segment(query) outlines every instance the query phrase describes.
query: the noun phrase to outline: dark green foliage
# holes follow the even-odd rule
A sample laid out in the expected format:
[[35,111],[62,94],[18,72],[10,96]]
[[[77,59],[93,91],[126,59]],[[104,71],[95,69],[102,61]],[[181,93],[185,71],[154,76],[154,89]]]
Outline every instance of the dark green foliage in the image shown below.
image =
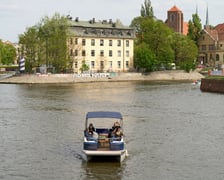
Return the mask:
[[135,65],[136,69],[141,70],[145,70],[147,72],[153,71],[155,68],[155,56],[150,50],[148,47],[148,45],[144,43],[140,43],[142,44],[136,46],[135,48],[134,57]]
[[[152,53],[151,54],[150,58],[152,63],[147,63],[147,61],[143,60],[146,64],[144,66],[142,62],[137,66],[140,68],[142,68],[148,71],[152,71],[160,68],[160,66],[168,66],[168,64],[172,62],[174,58],[174,54],[170,43],[171,43],[170,38],[172,34],[172,30],[166,26],[163,22],[155,20],[155,19],[147,17],[136,17],[132,22],[131,27],[135,28],[137,32],[137,37],[135,43],[135,62],[136,64],[138,59],[139,61],[141,57],[137,56],[143,54],[142,50],[147,51],[146,54]],[[142,47],[140,46],[145,47],[142,49],[137,47]],[[138,51],[142,51],[139,54]],[[141,64],[142,67],[140,67],[140,64]],[[145,66],[149,66],[148,68]]]
[[198,49],[196,45],[193,40],[190,39],[186,36],[176,33],[174,33],[172,39],[172,48],[174,51],[175,60],[174,62],[183,69],[188,72],[192,69],[195,69],[195,63],[198,52]]
[[[147,71],[151,71],[163,69],[170,68],[170,63],[175,63],[179,67],[189,72],[190,70],[195,68],[195,62],[197,57],[198,49],[195,42],[186,36],[176,33],[171,29],[163,22],[156,19],[153,15],[153,10],[151,6],[151,2],[145,0],[145,4],[141,7],[141,16],[135,17],[132,21],[130,26],[136,30],[135,51],[134,59],[135,67],[138,69],[143,69]],[[193,15],[194,28],[197,33],[194,34],[200,35],[200,20],[197,15]],[[196,40],[199,36],[194,36]]]
[[16,58],[16,50],[14,46],[10,44],[7,44],[3,43],[0,39],[0,64],[1,64],[5,65],[14,64],[14,62]]
[[199,14],[193,14],[192,17],[192,21],[191,19],[188,23],[189,25],[188,32],[187,36],[194,41],[195,41],[196,44],[198,40],[201,35],[202,28],[201,21],[198,15]]
[[152,17],[150,18],[154,17],[152,5],[151,7],[151,1],[149,0],[145,0],[144,5],[141,6],[141,16],[144,17]]
[[69,26],[67,18],[59,15],[60,14],[55,14],[52,18],[44,17],[38,25],[28,28],[26,32],[19,36],[19,42],[22,46],[21,54],[25,57],[26,63],[26,71],[31,72],[33,67],[38,67],[42,65],[46,65],[48,69],[53,68],[55,72],[63,72],[68,68],[69,64],[69,59],[67,47],[67,39],[69,35],[68,32]]
[[82,62],[82,67],[80,68],[81,72],[84,72],[89,70],[89,66],[85,63],[85,61]]

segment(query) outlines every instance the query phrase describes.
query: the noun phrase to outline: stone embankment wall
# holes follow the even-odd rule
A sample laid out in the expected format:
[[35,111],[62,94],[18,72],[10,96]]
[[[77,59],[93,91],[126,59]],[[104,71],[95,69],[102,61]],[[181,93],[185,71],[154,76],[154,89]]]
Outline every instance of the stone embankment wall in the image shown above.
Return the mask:
[[211,92],[224,93],[224,80],[210,79],[208,79],[204,78],[206,79],[201,79],[201,85],[200,87],[201,91],[207,92]]
[[176,71],[163,71],[153,72],[146,75],[144,75],[140,73],[123,73],[111,74],[109,78],[107,73],[98,73],[93,75],[87,74],[40,74],[30,75],[26,74],[18,76],[14,76],[9,78],[7,78],[0,80],[0,83],[10,83],[21,84],[46,83],[67,83],[98,82],[107,82],[116,81],[114,82],[123,81],[193,81],[198,80],[202,78],[204,78],[204,76],[197,72],[193,72],[187,73],[183,71],[179,70],[174,70]]

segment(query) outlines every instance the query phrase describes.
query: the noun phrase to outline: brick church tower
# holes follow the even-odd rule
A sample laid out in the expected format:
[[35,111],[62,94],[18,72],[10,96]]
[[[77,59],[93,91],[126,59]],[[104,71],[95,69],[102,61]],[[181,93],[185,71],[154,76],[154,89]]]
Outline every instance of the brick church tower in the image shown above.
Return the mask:
[[178,32],[182,34],[184,34],[184,29],[183,14],[181,10],[174,5],[169,11],[168,9],[167,16],[166,24],[176,32]]

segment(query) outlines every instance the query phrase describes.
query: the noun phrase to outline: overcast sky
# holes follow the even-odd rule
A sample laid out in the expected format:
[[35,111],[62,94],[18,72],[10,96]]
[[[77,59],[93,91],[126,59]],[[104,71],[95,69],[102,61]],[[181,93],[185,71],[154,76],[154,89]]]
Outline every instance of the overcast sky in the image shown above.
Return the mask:
[[[77,17],[81,20],[88,20],[94,18],[97,20],[110,19],[115,20],[119,18],[124,25],[130,25],[132,19],[135,17],[140,15],[141,6],[144,2],[144,0],[0,0],[0,39],[4,40],[8,40],[12,42],[18,42],[18,35],[24,33],[27,27],[30,27],[39,23],[41,19],[45,16],[52,17],[56,12],[62,15],[66,15],[70,14],[73,18]],[[196,7],[198,7],[198,13],[201,20],[202,25],[205,25],[206,9],[208,4],[209,18],[209,23],[212,25],[216,25],[224,22],[224,13],[223,9],[224,5],[224,0],[151,0],[152,6],[154,11],[154,15],[159,19],[165,21],[167,16],[167,11],[174,5],[181,9],[184,15],[184,21],[190,20],[192,16],[196,11]]]

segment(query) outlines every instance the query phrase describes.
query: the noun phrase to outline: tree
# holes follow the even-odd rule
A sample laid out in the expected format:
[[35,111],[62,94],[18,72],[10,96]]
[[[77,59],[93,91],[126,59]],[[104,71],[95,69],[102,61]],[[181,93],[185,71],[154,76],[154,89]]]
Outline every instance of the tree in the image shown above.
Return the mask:
[[32,68],[37,66],[39,63],[37,58],[38,48],[38,30],[36,26],[32,26],[34,27],[27,28],[27,29],[25,33],[20,35],[19,38],[19,44],[22,44],[22,56],[25,56],[26,62],[25,64],[26,68],[25,68],[27,72],[31,73],[32,72]]
[[[136,28],[137,38],[135,42],[135,46],[141,45],[143,43],[147,44],[147,46],[155,59],[154,58],[154,62],[153,66],[157,66],[159,68],[162,66],[166,66],[173,61],[174,57],[173,49],[171,47],[170,40],[171,34],[172,36],[173,31],[169,28],[161,21],[156,20],[151,18],[143,17],[136,17],[138,18],[134,18],[130,26]],[[155,68],[151,68],[151,70],[155,70]],[[140,59],[136,57],[135,55],[135,58]]]
[[89,66],[85,63],[85,60],[82,61],[82,65],[80,69],[80,70],[83,74],[84,71],[88,71],[89,70]]
[[16,58],[16,50],[14,46],[13,45],[4,43],[0,40],[0,64],[8,65],[10,64],[14,64],[14,62]]
[[190,20],[188,24],[189,24],[189,27],[187,36],[194,41],[195,41],[196,45],[199,38],[201,35],[202,28],[201,21],[198,15],[199,14],[193,14],[192,16],[192,20]]
[[142,69],[146,71],[147,72],[153,71],[155,67],[155,55],[150,50],[148,47],[148,45],[144,43],[140,43],[142,44],[136,46],[134,52],[134,56],[135,66],[139,71],[139,69],[143,70]]
[[144,3],[145,4],[141,6],[141,16],[144,17],[148,17],[153,18],[154,17],[153,8],[151,5],[151,1],[149,0],[145,0]]
[[65,71],[68,66],[71,65],[68,53],[67,40],[69,36],[69,25],[67,17],[61,16],[59,14],[55,14],[52,18],[47,17],[47,16],[42,19],[37,25],[27,29],[27,31],[19,36],[19,42],[22,46],[22,55],[25,56],[26,61],[26,65],[29,71],[31,71],[32,67],[36,67],[42,65],[46,65],[48,69],[55,69],[55,72],[60,72]]
[[198,49],[194,41],[190,39],[189,38],[189,37],[176,33],[173,36],[172,43],[172,47],[174,51],[175,57],[175,63],[183,69],[188,72],[192,69],[195,69],[195,61],[197,57],[198,51]]
[[39,30],[40,30],[40,34],[41,38],[45,45],[46,55],[46,63],[48,67],[54,67],[57,73],[58,72],[65,71],[69,63],[69,59],[67,45],[67,39],[69,35],[69,29],[68,31],[69,26],[67,18],[59,15],[60,14],[56,14],[51,18],[46,17],[42,19]]
[[135,17],[132,21],[130,26],[134,28],[136,32],[134,63],[136,68],[143,68],[148,71],[152,71],[158,69],[162,67],[169,67],[171,63],[176,63],[183,69],[187,71],[194,68],[194,62],[197,55],[197,47],[192,39],[196,40],[199,37],[201,28],[200,20],[197,14],[193,16],[192,31],[192,38],[190,39],[187,37],[180,34],[177,34],[163,22],[153,17],[153,12],[150,1],[145,0],[144,7],[142,4],[141,12],[141,16]]
[[148,43],[150,48],[154,53],[156,58],[157,66],[159,67],[163,65],[164,66],[166,66],[173,61],[174,57],[173,51],[171,48],[170,38],[172,35],[173,31],[164,24],[163,22],[159,21],[152,20],[150,24],[146,25],[148,28],[146,32],[148,33],[145,36],[147,45]]

